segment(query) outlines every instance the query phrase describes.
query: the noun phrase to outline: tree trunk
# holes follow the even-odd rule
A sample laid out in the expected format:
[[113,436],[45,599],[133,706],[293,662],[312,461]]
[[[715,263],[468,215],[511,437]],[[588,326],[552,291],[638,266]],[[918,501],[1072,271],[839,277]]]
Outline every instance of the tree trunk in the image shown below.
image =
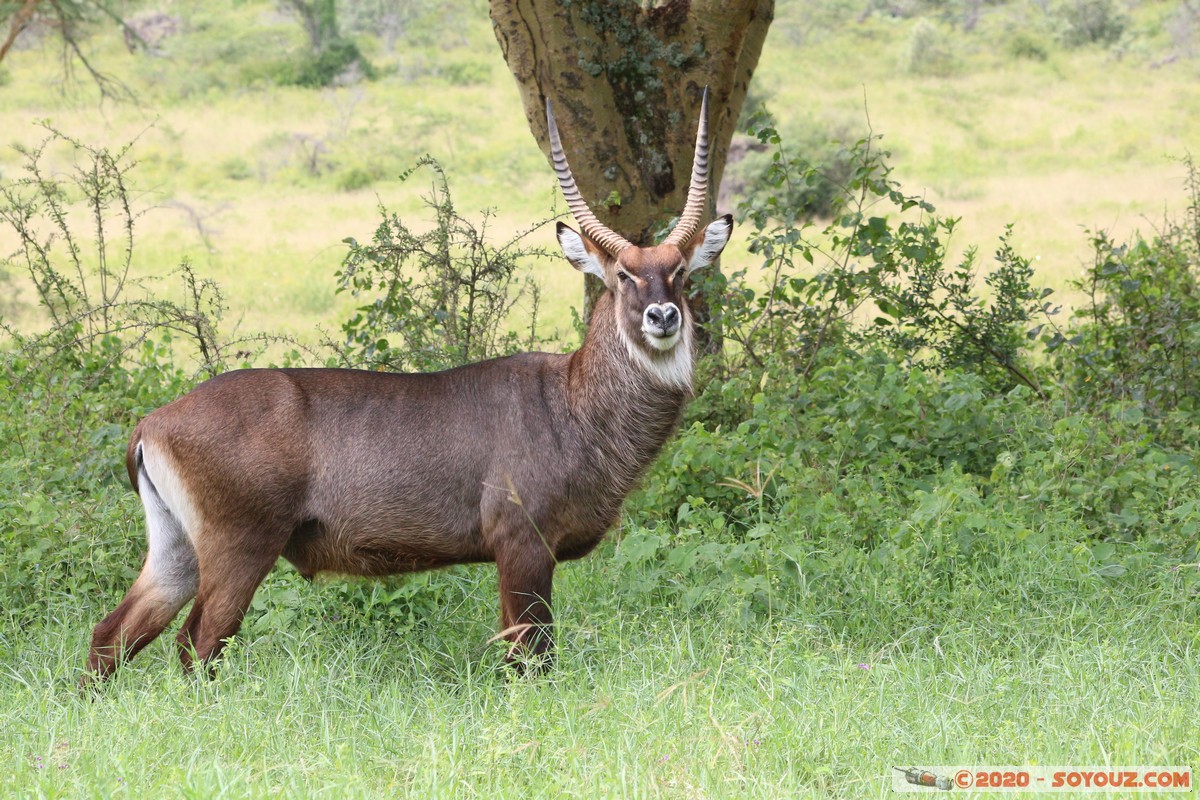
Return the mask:
[[[670,221],[683,210],[688,189],[701,94],[706,85],[710,90],[710,150],[709,217],[715,216],[715,202],[734,129],[774,11],[774,0],[671,0],[647,9],[640,0],[490,0],[490,13],[503,54],[518,83],[529,125],[544,152],[549,153],[544,101],[550,97],[572,170],[583,196],[601,221],[637,245],[652,244]],[[701,351],[714,352],[720,349],[720,332],[713,327],[709,298],[692,295],[691,306],[698,322]],[[600,289],[598,280],[585,290],[585,319]]]
[[335,0],[288,0],[289,4],[299,17],[307,35],[313,53],[318,54],[322,53],[333,43],[341,39],[337,21]]

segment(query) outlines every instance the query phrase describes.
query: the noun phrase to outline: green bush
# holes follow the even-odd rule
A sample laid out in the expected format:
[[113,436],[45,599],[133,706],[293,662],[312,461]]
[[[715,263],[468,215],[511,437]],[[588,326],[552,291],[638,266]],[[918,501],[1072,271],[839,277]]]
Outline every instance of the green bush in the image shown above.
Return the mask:
[[[762,256],[762,271],[767,275],[766,288],[755,290],[743,271],[731,273],[725,286],[720,320],[726,337],[739,345],[737,364],[761,368],[767,359],[784,357],[809,374],[821,349],[839,340],[886,344],[910,363],[941,370],[963,368],[977,371],[1001,391],[1020,383],[1042,394],[1040,383],[1027,361],[1027,330],[1053,311],[1048,290],[1034,288],[1032,266],[1009,245],[1011,229],[1001,238],[993,269],[983,277],[987,290],[980,291],[974,249],[969,249],[956,266],[948,263],[947,244],[958,220],[938,216],[923,196],[906,195],[892,177],[887,152],[876,149],[874,135],[859,140],[848,152],[850,178],[837,203],[840,211],[815,237],[802,209],[792,202],[791,186],[809,181],[816,171],[805,162],[784,157],[779,132],[766,121],[759,120],[758,139],[777,149],[768,173],[770,190],[752,197],[739,208],[750,227],[750,252]],[[862,310],[878,310],[864,325]]]
[[440,70],[440,74],[453,86],[469,86],[485,84],[490,80],[491,72],[490,62],[476,61],[453,61],[446,63]]
[[20,350],[0,351],[0,551],[6,553],[0,573],[0,604],[8,618],[22,624],[42,618],[46,606],[71,593],[108,595],[128,589],[144,550],[140,504],[129,488],[124,459],[129,432],[140,416],[171,400],[191,385],[192,376],[171,365],[171,340],[146,340],[133,352],[115,335],[98,340],[90,350],[53,352]]
[[[45,321],[43,330],[17,330],[0,318],[0,508],[0,548],[6,555],[0,574],[0,606],[17,624],[45,617],[45,607],[73,593],[105,595],[126,589],[143,551],[139,503],[129,489],[124,457],[129,432],[138,419],[191,387],[198,373],[220,373],[248,340],[228,342],[217,334],[223,306],[215,283],[199,278],[185,261],[177,271],[184,288],[181,301],[155,295],[149,282],[132,279],[138,211],[130,178],[134,163],[129,146],[115,150],[89,146],[51,128],[40,146],[21,151],[25,163],[17,177],[0,182],[0,220],[21,247],[2,263],[6,272],[25,281]],[[51,147],[66,151],[68,168],[60,171],[46,154]]]
[[[824,354],[810,379],[783,368],[753,383],[744,379],[709,386],[689,411],[689,422],[630,503],[630,519],[643,520],[621,541],[617,562],[628,590],[691,609],[732,605],[746,613],[777,611],[831,593],[837,600],[820,600],[844,626],[869,629],[882,637],[952,613],[960,603],[978,603],[985,585],[1012,587],[1022,559],[1055,558],[1067,583],[1120,579],[1129,570],[1147,571],[1158,558],[1175,564],[1196,554],[1200,498],[1200,470],[1190,450],[1156,443],[1146,419],[1132,406],[1111,405],[1100,413],[1068,414],[1061,403],[1040,400],[1024,386],[998,395],[980,375],[954,370],[938,374],[910,368],[882,351],[859,355],[839,349]],[[737,424],[710,422],[709,411],[729,394],[750,397],[749,410]]]
[[1032,61],[1046,61],[1049,57],[1050,52],[1049,45],[1045,40],[1036,34],[1025,30],[1018,30],[1007,40],[1006,49],[1010,56],[1020,59],[1026,59]]
[[237,181],[246,180],[254,177],[254,169],[245,158],[237,155],[225,160],[221,165],[221,171],[227,178]]
[[[659,462],[641,497],[650,515],[669,516],[683,503],[699,498],[725,513],[746,521],[746,485],[783,485],[796,474],[810,480],[812,470],[831,465],[834,470],[886,471],[900,481],[915,480],[956,466],[968,474],[989,476],[999,453],[1011,446],[1009,439],[1017,417],[1031,414],[1031,394],[1023,390],[997,395],[979,375],[958,371],[939,374],[909,368],[880,350],[861,355],[839,347],[822,351],[817,369],[807,378],[788,368],[786,361],[770,365],[756,380],[748,374],[709,385],[688,411],[689,423],[668,461]],[[726,400],[731,396],[749,399],[742,418],[733,420]]]
[[725,179],[740,187],[739,193],[744,197],[739,207],[749,208],[761,205],[771,200],[794,213],[797,220],[828,218],[837,212],[851,178],[853,166],[851,148],[847,145],[858,138],[847,126],[814,120],[793,121],[786,133],[788,143],[787,152],[782,149],[783,138],[762,141],[761,131],[776,126],[773,116],[764,107],[747,116],[744,130],[761,142],[749,150],[744,159],[727,172]]
[[[1031,265],[1002,237],[993,266],[977,287],[974,251],[956,265],[948,265],[946,242],[957,221],[940,217],[926,201],[904,193],[869,136],[850,150],[852,169],[838,216],[816,235],[785,191],[766,192],[744,206],[752,252],[761,256],[766,279],[761,290],[736,270],[725,284],[722,321],[732,352],[700,362],[701,392],[689,408],[683,429],[628,505],[635,523],[620,543],[614,568],[627,591],[690,611],[726,609],[743,616],[814,608],[833,629],[886,637],[991,602],[1073,591],[1195,557],[1200,526],[1200,470],[1192,454],[1200,442],[1192,407],[1191,337],[1199,330],[1194,275],[1200,194],[1195,188],[1188,219],[1138,247],[1099,246],[1093,306],[1065,335],[1057,332],[1046,290],[1033,288]],[[756,132],[778,150],[772,168],[775,187],[787,187],[809,168],[783,156],[778,132],[766,124]],[[1036,348],[1044,341],[1076,370],[1055,386]],[[1022,564],[1050,559],[1055,568],[1032,575]],[[1103,365],[1106,382],[1089,372],[1089,359]]]
[[1190,157],[1184,161],[1190,203],[1183,219],[1166,221],[1154,236],[1120,244],[1101,231],[1092,235],[1093,261],[1076,287],[1088,297],[1068,330],[1048,337],[1048,347],[1059,355],[1068,390],[1092,406],[1115,400],[1133,402],[1155,417],[1172,410],[1195,411],[1200,390],[1200,174]]
[[369,61],[364,57],[355,42],[345,39],[338,39],[327,44],[320,50],[306,55],[288,71],[280,75],[280,83],[313,88],[328,87],[347,80],[348,76],[355,76],[348,81],[353,82],[356,77],[373,79],[376,73]]
[[[435,214],[436,226],[426,233],[413,233],[399,217],[380,207],[382,219],[369,245],[346,239],[349,250],[337,275],[341,292],[369,301],[342,325],[344,344],[333,343],[342,364],[400,371],[423,371],[441,369],[530,348],[537,340],[538,285],[519,272],[524,259],[540,252],[523,244],[525,236],[541,224],[498,246],[487,240],[488,212],[478,226],[456,212],[444,172],[437,161],[427,156],[400,177],[405,180],[423,166],[433,171],[436,180],[425,204]],[[511,317],[521,303],[528,303],[526,337],[511,327]]]
[[341,191],[351,192],[360,190],[371,186],[379,177],[374,171],[358,166],[339,171],[336,177],[337,188]]
[[958,61],[951,38],[934,23],[926,19],[920,19],[912,26],[906,48],[902,66],[907,72],[916,75],[946,76],[956,72],[958,65]]
[[1121,37],[1129,23],[1128,17],[1121,12],[1115,0],[1065,0],[1054,7],[1053,15],[1059,26],[1059,35],[1064,44],[1071,47],[1076,47],[1094,44],[1105,45],[1115,44]]
[[[23,273],[49,323],[47,330],[29,335],[0,324],[22,353],[54,363],[87,364],[94,370],[121,369],[146,341],[170,331],[191,341],[201,369],[212,375],[222,369],[226,344],[217,333],[224,306],[219,289],[213,281],[199,278],[185,259],[177,270],[185,291],[182,302],[153,296],[146,282],[132,278],[136,220],[140,217],[128,179],[134,165],[130,144],[116,150],[90,147],[47,125],[48,136],[36,148],[18,148],[24,160],[20,176],[0,181],[0,223],[9,229],[21,248],[4,260],[5,271]],[[72,167],[65,171],[54,170],[45,154],[50,147],[64,147],[71,155]]]

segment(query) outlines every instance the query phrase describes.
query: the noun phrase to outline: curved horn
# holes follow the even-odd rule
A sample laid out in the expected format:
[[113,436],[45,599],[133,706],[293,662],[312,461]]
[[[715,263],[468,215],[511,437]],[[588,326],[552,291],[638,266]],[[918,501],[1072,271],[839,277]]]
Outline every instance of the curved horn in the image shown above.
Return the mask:
[[708,171],[708,87],[704,88],[696,142],[691,181],[685,207],[676,226],[663,242],[664,245],[669,244],[681,246],[687,242],[696,231],[702,217],[706,210]]
[[577,187],[564,153],[549,98],[545,102],[551,149],[552,163],[568,206],[585,235],[611,255],[615,256],[622,250],[632,246],[632,243],[614,232],[600,222],[588,207]]

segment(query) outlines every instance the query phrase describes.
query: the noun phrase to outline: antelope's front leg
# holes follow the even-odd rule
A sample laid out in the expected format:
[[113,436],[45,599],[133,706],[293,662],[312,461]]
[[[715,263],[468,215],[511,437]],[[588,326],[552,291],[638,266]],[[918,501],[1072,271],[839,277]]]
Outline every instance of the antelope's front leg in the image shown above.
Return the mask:
[[522,673],[527,665],[538,671],[545,671],[552,664],[552,626],[551,597],[553,573],[556,562],[547,545],[536,532],[530,531],[530,537],[509,537],[496,552],[501,612],[501,636],[512,644],[504,660]]

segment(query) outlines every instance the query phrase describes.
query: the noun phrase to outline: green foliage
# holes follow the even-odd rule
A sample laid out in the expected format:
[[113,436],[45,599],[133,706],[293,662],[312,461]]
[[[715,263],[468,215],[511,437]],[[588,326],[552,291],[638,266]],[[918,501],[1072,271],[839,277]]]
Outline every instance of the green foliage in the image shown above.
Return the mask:
[[0,353],[0,524],[0,550],[5,553],[5,566],[0,572],[0,604],[9,619],[30,623],[40,617],[49,601],[72,593],[108,595],[126,589],[143,552],[142,538],[128,533],[141,527],[141,506],[129,489],[123,461],[128,432],[140,416],[169,401],[190,384],[190,376],[171,365],[170,339],[144,340],[132,354],[119,337],[109,334],[93,342],[91,348],[52,355],[28,348]]
[[1087,45],[1113,45],[1119,40],[1129,23],[1128,17],[1122,13],[1115,0],[1064,0],[1055,6],[1053,15],[1059,27],[1059,35],[1064,44],[1070,47],[1077,47]]
[[957,66],[957,59],[954,52],[951,39],[934,23],[926,19],[916,21],[910,32],[902,67],[908,72],[917,75],[945,76],[953,73]]
[[[953,369],[940,374],[908,368],[881,351],[862,356],[838,349],[822,354],[821,364],[807,380],[781,364],[753,383],[743,377],[708,386],[689,412],[690,423],[631,504],[632,519],[656,520],[622,542],[619,553],[628,588],[687,608],[732,606],[747,614],[805,604],[810,593],[836,592],[838,600],[829,602],[842,626],[886,638],[920,622],[943,618],[981,590],[980,577],[1005,583],[1013,559],[1052,557],[1065,568],[1064,580],[1118,579],[1163,558],[1175,564],[1196,554],[1200,470],[1190,450],[1155,441],[1137,408],[1115,405],[1105,409],[1102,426],[1092,414],[1068,415],[1060,405],[1039,401],[1024,386],[1000,395],[979,375]],[[730,422],[729,395],[751,399],[741,420]]]
[[[198,277],[185,260],[178,269],[186,294],[181,302],[154,297],[144,285],[131,277],[135,224],[139,214],[134,207],[127,176],[134,165],[130,144],[116,151],[88,146],[48,126],[49,135],[36,149],[17,148],[23,158],[23,176],[0,182],[0,221],[11,230],[20,247],[0,262],[7,272],[22,273],[32,287],[41,310],[48,317],[49,330],[35,335],[24,335],[0,321],[1,325],[24,351],[42,358],[79,366],[86,361],[92,370],[121,367],[124,358],[138,351],[145,342],[167,330],[192,340],[201,368],[213,375],[221,369],[227,344],[218,337],[217,327],[224,308],[216,283]],[[51,146],[65,148],[71,156],[72,170],[63,175],[48,168],[46,153]]]
[[[1054,325],[1047,291],[1032,287],[1032,266],[1002,236],[994,267],[977,287],[974,250],[949,267],[947,242],[957,220],[941,218],[923,198],[904,194],[870,136],[850,149],[852,173],[835,220],[816,234],[784,188],[812,173],[811,166],[784,156],[777,130],[764,124],[757,134],[777,151],[770,174],[779,193],[766,192],[741,209],[750,223],[751,252],[761,255],[767,278],[761,290],[736,271],[725,288],[722,322],[737,351],[700,365],[706,380],[677,443],[657,465],[631,506],[636,518],[661,520],[635,529],[623,543],[617,560],[629,589],[688,610],[727,608],[753,616],[807,604],[814,595],[835,596],[837,628],[890,637],[919,618],[934,622],[980,599],[981,582],[999,581],[1001,593],[1031,591],[1003,584],[1013,559],[1050,557],[1065,568],[1062,581],[1115,580],[1160,560],[1189,559],[1197,550],[1195,502],[1200,495],[1200,473],[1191,452],[1200,429],[1185,411],[1163,420],[1144,414],[1143,398],[1092,383],[1086,390],[1068,387],[1063,401],[1044,385],[1034,349]],[[1104,251],[1092,280],[1105,291],[1103,332],[1088,321],[1087,335],[1113,337],[1093,358],[1111,368],[1113,379],[1193,391],[1177,361],[1182,347],[1146,337],[1178,338],[1195,326],[1196,312],[1182,298],[1194,298],[1195,216],[1148,247]],[[1159,283],[1142,296],[1130,270],[1154,273]],[[1094,401],[1083,414],[1069,411],[1084,390]],[[1081,355],[1084,335],[1078,330],[1065,350]],[[1149,310],[1167,304],[1152,325]]]
[[1050,52],[1048,43],[1036,33],[1022,29],[1014,32],[1008,40],[1006,47],[1009,54],[1014,58],[1025,59],[1032,61],[1046,61],[1049,57]]
[[[769,277],[765,288],[756,292],[744,269],[731,271],[726,279],[715,276],[706,279],[719,282],[724,297],[716,313],[725,337],[739,346],[734,369],[749,362],[760,369],[770,355],[784,355],[806,372],[811,369],[817,352],[831,341],[838,341],[844,331],[845,311],[852,303],[853,288],[844,280],[845,271],[836,268],[814,274],[805,274],[820,253],[804,236],[810,227],[814,197],[831,212],[845,204],[847,188],[838,182],[840,177],[803,158],[786,155],[782,138],[767,113],[753,115],[750,121],[750,132],[771,151],[770,162],[739,209],[740,216],[751,223],[749,251],[762,257],[762,271]],[[847,150],[840,158],[839,171],[850,171],[854,154]]]
[[491,67],[490,62],[470,60],[461,60],[447,62],[438,70],[448,83],[455,86],[470,86],[486,84],[490,80],[491,74]]
[[[852,169],[852,153],[844,143],[856,138],[846,127],[818,120],[793,121],[784,134],[778,132],[774,116],[763,106],[746,117],[745,130],[758,140],[744,160],[728,171],[724,180],[746,181],[745,188],[738,193],[743,196],[743,205],[750,208],[769,204],[780,210],[785,209],[799,222],[833,216],[843,200]],[[759,134],[768,128],[775,132],[765,137]],[[786,151],[782,145],[785,134],[788,144]]]
[[[888,473],[896,480],[916,480],[956,467],[976,476],[989,474],[1019,415],[1028,413],[1029,393],[995,395],[978,375],[954,371],[941,376],[918,369],[907,369],[881,351],[864,357],[843,349],[831,349],[821,354],[820,365],[808,379],[788,369],[786,362],[776,364],[752,384],[748,374],[708,386],[688,413],[693,422],[669,462],[642,493],[657,517],[697,497],[746,524],[753,522],[759,509],[743,507],[749,487],[768,488],[794,482],[797,489],[823,468],[833,472],[815,483],[814,492],[820,494],[841,470]],[[749,405],[739,420],[732,417],[728,397],[749,397]],[[715,416],[722,420],[716,425],[708,421]]]
[[[0,184],[0,220],[11,232],[19,248],[0,263],[21,277],[36,299],[47,329],[35,332],[20,331],[1,319],[0,328],[6,335],[0,354],[0,540],[0,545],[10,557],[0,575],[0,604],[14,620],[36,619],[48,592],[108,592],[125,582],[142,546],[126,532],[137,524],[137,502],[126,491],[123,458],[128,433],[139,417],[175,398],[195,377],[175,364],[192,353],[201,372],[222,372],[235,349],[262,338],[229,343],[217,334],[223,306],[215,283],[199,278],[185,261],[177,272],[183,285],[183,300],[155,297],[147,283],[131,279],[137,218],[129,176],[134,164],[129,145],[116,151],[87,146],[51,128],[49,137],[36,148],[23,151],[23,174]],[[48,164],[50,150],[67,154],[70,172],[56,173]]]
[[1012,225],[1008,227],[995,254],[996,267],[983,278],[990,292],[982,297],[976,286],[975,250],[968,250],[956,267],[946,267],[946,244],[955,227],[957,220],[932,217],[915,223],[902,222],[892,231],[880,217],[869,219],[856,243],[860,254],[870,253],[881,268],[873,275],[872,299],[882,315],[876,317],[874,334],[900,352],[909,353],[909,363],[927,363],[943,368],[963,367],[977,370],[995,386],[1003,388],[1018,382],[1038,392],[1042,390],[1029,367],[1024,364],[1025,331],[1035,320],[1055,311],[1046,299],[1052,290],[1032,287],[1034,273],[1029,260],[1018,255],[1011,245]]
[[336,0],[288,0],[287,4],[298,17],[309,40],[309,52],[294,68],[294,73],[281,75],[282,82],[313,88],[330,86],[340,82],[353,82],[357,77],[374,78],[375,71],[369,61],[364,57],[356,43],[343,35],[340,28]]
[[[860,140],[846,154],[849,179],[836,203],[841,212],[816,236],[803,208],[796,205],[794,185],[816,185],[824,175],[804,160],[785,157],[779,133],[766,117],[757,117],[755,135],[776,150],[763,180],[769,190],[752,196],[740,209],[751,225],[750,251],[763,257],[762,269],[768,277],[765,289],[756,292],[741,272],[731,274],[722,320],[727,337],[739,343],[741,361],[760,367],[771,357],[784,355],[800,369],[810,373],[818,352],[831,342],[846,339],[887,344],[911,363],[938,369],[971,368],[1003,390],[1019,382],[1041,393],[1039,383],[1023,360],[1026,328],[1053,310],[1045,299],[1050,291],[1032,287],[1033,272],[1029,260],[1018,255],[1010,244],[1011,228],[1001,240],[995,268],[985,276],[986,296],[976,285],[975,251],[969,250],[957,266],[949,266],[947,244],[958,221],[937,216],[932,205],[921,197],[906,195],[892,178],[887,152],[876,149],[874,135]],[[863,310],[877,310],[870,324],[862,325]]]
[[1168,220],[1150,240],[1137,236],[1131,243],[1117,244],[1102,230],[1091,235],[1095,259],[1077,285],[1089,300],[1077,311],[1071,329],[1049,336],[1049,349],[1058,351],[1070,390],[1093,406],[1113,398],[1135,402],[1157,417],[1173,409],[1194,410],[1200,391],[1200,174],[1190,157],[1184,161],[1190,202],[1184,220]]
[[336,184],[339,190],[350,192],[360,190],[370,186],[380,177],[364,167],[355,166],[342,171],[337,175]]
[[281,83],[313,88],[332,86],[340,82],[353,82],[360,77],[370,79],[374,77],[375,71],[354,42],[346,39],[339,39],[327,44],[319,50],[304,57],[289,71],[281,72],[280,77]]
[[[371,299],[341,326],[346,339],[339,358],[346,364],[401,371],[425,371],[445,368],[526,349],[538,341],[536,331],[539,290],[534,281],[520,274],[521,261],[540,252],[523,244],[526,236],[540,224],[497,246],[488,241],[489,211],[478,226],[459,214],[453,203],[444,172],[436,159],[426,156],[402,176],[406,179],[423,166],[434,172],[433,186],[424,201],[435,217],[435,226],[425,233],[413,233],[398,216],[380,207],[382,219],[369,245],[346,239],[349,250],[338,273],[340,292],[348,291],[356,298]],[[511,328],[513,311],[524,301],[530,304],[521,314],[529,320],[526,337]]]
[[1042,389],[1024,359],[1025,331],[1034,320],[1054,311],[1045,299],[1052,290],[1033,288],[1031,262],[1016,253],[1009,242],[1013,229],[1009,226],[995,254],[996,267],[985,276],[986,294],[976,286],[975,251],[969,248],[956,267],[947,266],[947,243],[958,221],[934,216],[932,207],[915,197],[904,197],[881,170],[878,186],[898,208],[919,207],[931,214],[914,222],[901,222],[893,228],[881,217],[851,217],[857,226],[846,243],[859,255],[869,255],[875,264],[865,272],[869,297],[880,312],[864,337],[885,342],[902,353],[909,364],[924,364],[938,369],[965,368],[984,376],[995,388],[1006,389],[1019,382],[1039,393]]

